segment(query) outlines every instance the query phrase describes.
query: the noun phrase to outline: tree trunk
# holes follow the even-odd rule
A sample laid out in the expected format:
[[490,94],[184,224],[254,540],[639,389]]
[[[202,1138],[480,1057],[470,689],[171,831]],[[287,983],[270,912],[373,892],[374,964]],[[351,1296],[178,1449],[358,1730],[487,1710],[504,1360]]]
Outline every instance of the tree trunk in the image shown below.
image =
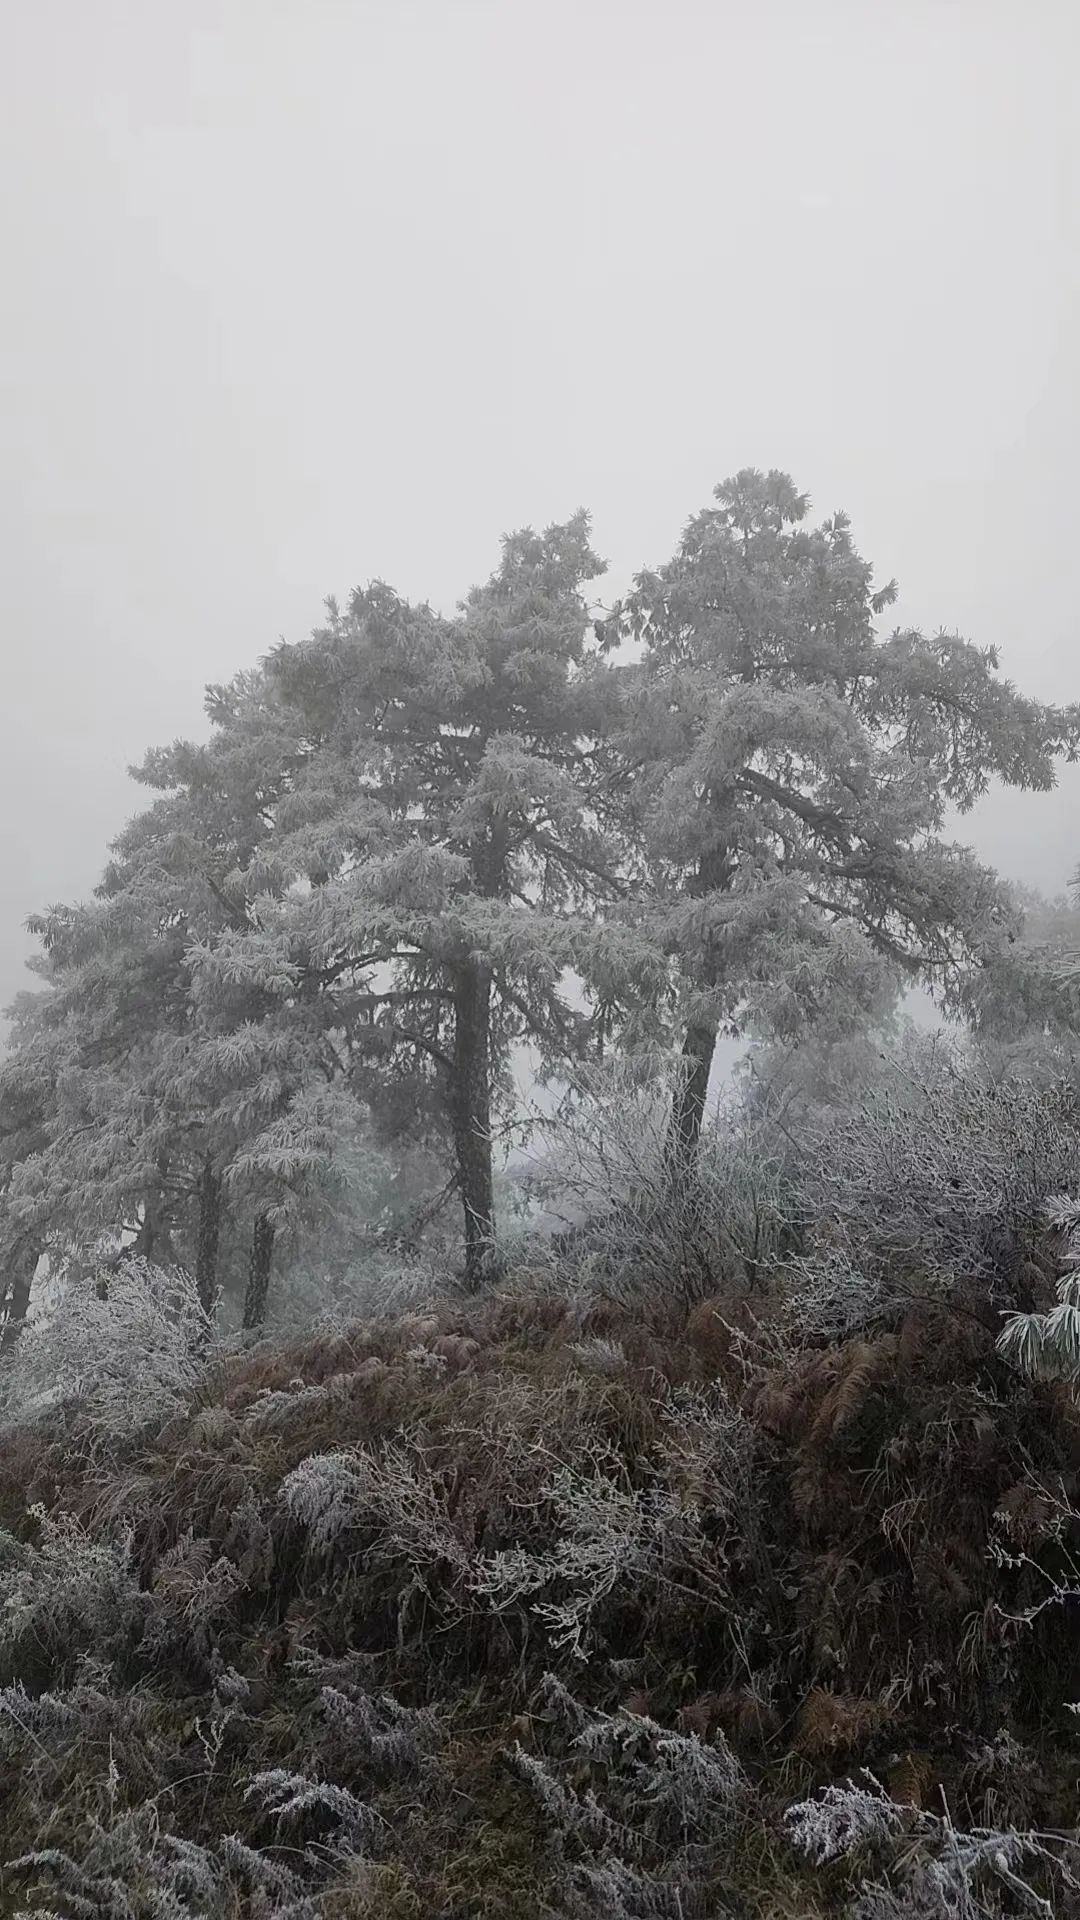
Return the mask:
[[[719,1028],[719,1016],[701,1013],[688,1023],[683,1043],[680,1080],[675,1090],[664,1152],[665,1165],[676,1182],[684,1179],[694,1168],[703,1124],[710,1076]],[[691,897],[700,898],[729,889],[735,872],[735,863],[728,846],[721,842],[701,856],[690,889]],[[712,992],[720,981],[720,959],[716,951],[707,946],[699,967],[697,984]]]
[[695,1163],[704,1119],[711,1070],[718,1033],[718,1020],[698,1019],[688,1024],[682,1049],[680,1078],[674,1093],[665,1148],[665,1160],[668,1171],[678,1180],[690,1173]]
[[158,1155],[157,1162],[158,1184],[147,1189],[142,1202],[142,1217],[131,1250],[133,1254],[163,1266],[174,1264],[175,1259],[169,1213],[164,1197],[164,1189],[169,1170],[165,1155]]
[[210,1313],[214,1304],[217,1288],[217,1267],[221,1219],[222,1185],[221,1177],[214,1170],[209,1154],[205,1160],[199,1183],[199,1216],[195,1274],[198,1297],[205,1312]]
[[494,1266],[494,1206],[491,1128],[490,1063],[490,1017],[491,969],[483,962],[469,961],[457,969],[454,994],[455,1021],[452,1082],[450,1089],[451,1113],[459,1184],[464,1214],[466,1283],[476,1290],[491,1276]]
[[266,1213],[260,1213],[255,1220],[243,1310],[243,1330],[248,1331],[261,1327],[265,1321],[272,1257],[275,1239],[275,1226]]
[[30,1302],[32,1286],[37,1267],[39,1255],[35,1246],[23,1244],[12,1256],[0,1345],[0,1352],[7,1353],[11,1351],[21,1334]]

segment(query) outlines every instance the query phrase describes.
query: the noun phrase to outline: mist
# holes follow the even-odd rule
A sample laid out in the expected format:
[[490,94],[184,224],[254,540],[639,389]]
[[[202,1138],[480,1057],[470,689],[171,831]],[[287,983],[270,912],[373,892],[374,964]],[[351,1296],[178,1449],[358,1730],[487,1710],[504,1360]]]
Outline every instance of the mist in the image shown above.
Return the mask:
[[[142,801],[125,772],[150,744],[206,732],[201,691],[317,623],[324,597],[376,576],[446,609],[493,565],[502,532],[590,508],[611,595],[666,552],[719,478],[745,464],[788,469],[821,515],[843,505],[879,579],[899,578],[898,619],[1001,647],[1005,672],[1030,694],[1070,700],[1080,685],[1072,479],[1077,428],[1078,210],[1074,80],[1080,23],[1068,4],[761,5],[504,5],[197,0],[175,10],[106,0],[7,0],[0,80],[4,252],[2,493],[7,552],[0,588],[8,683],[0,833],[0,1000],[26,985],[26,913],[94,885],[110,838]],[[1075,870],[1077,778],[1069,768],[1053,796],[989,795],[960,833],[1005,872],[1055,893]]]

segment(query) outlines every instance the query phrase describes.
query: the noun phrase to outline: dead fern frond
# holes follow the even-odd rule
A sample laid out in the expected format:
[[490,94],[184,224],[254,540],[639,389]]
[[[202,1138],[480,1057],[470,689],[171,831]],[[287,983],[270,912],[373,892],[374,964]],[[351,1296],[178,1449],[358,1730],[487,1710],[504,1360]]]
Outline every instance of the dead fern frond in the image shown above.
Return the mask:
[[843,1364],[821,1402],[809,1432],[808,1445],[820,1452],[856,1421],[874,1390],[895,1366],[899,1342],[895,1335],[884,1335],[873,1341],[859,1340],[850,1342],[843,1350]]
[[934,1779],[934,1764],[931,1754],[922,1750],[904,1752],[885,1774],[885,1782],[890,1797],[896,1804],[921,1809],[927,1806]]
[[817,1760],[853,1754],[888,1718],[890,1713],[880,1702],[832,1692],[823,1688],[813,1688],[803,1702],[796,1720],[796,1749],[808,1758]]

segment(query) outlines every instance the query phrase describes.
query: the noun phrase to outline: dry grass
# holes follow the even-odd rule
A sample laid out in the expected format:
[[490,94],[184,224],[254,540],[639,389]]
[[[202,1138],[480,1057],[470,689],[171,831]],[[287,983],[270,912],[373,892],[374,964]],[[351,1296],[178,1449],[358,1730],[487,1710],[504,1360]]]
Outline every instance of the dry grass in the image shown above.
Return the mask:
[[[30,1492],[97,1542],[126,1540],[137,1598],[106,1672],[53,1621],[48,1590],[35,1599],[34,1660],[0,1710],[0,1826],[7,1858],[52,1845],[73,1855],[153,1801],[161,1829],[208,1854],[227,1833],[299,1871],[318,1916],[657,1913],[682,1910],[810,1913],[834,1910],[858,1876],[797,1864],[781,1834],[785,1803],[867,1765],[908,1809],[947,1802],[957,1821],[1071,1822],[1066,1784],[1080,1768],[1066,1703],[1080,1696],[1080,1646],[1069,1598],[1019,1628],[1012,1619],[1067,1566],[1080,1455],[1080,1424],[1065,1394],[1009,1374],[965,1301],[916,1307],[886,1331],[794,1352],[761,1303],[719,1296],[650,1330],[610,1302],[589,1311],[519,1287],[494,1297],[229,1357],[160,1431],[104,1453],[75,1419],[59,1432],[11,1427],[0,1438],[0,1496],[13,1552],[37,1551]],[[329,1813],[289,1839],[245,1795],[253,1777],[285,1768],[375,1809],[363,1859],[345,1857]],[[391,1700],[425,1715],[424,1773],[381,1769],[326,1702]],[[687,1809],[727,1752],[745,1785],[723,1843]],[[217,1913],[250,1911],[224,1865]],[[686,1831],[657,1826],[661,1773]],[[1025,1555],[1011,1564],[989,1551],[1004,1529]]]

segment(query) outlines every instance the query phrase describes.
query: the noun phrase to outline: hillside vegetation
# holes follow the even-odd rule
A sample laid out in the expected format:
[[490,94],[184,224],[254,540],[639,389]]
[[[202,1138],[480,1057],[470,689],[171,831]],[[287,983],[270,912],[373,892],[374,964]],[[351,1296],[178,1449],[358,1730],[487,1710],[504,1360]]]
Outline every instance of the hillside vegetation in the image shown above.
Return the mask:
[[[8,1367],[0,1463],[1,1826],[5,1909],[107,1920],[234,1916],[759,1916],[1080,1914],[1077,1566],[1080,1425],[1061,1328],[1073,1258],[1067,1216],[1035,1199],[1065,1172],[1076,1143],[1066,1089],[1000,1088],[955,1062],[904,1109],[893,1096],[798,1177],[831,1211],[798,1227],[794,1174],[708,1136],[696,1190],[663,1214],[627,1205],[525,1262],[482,1298],[444,1287],[420,1310],[324,1324],[302,1339],[214,1343],[190,1283],[132,1258],[80,1310],[29,1329]],[[1006,1305],[1027,1309],[1012,1325],[1042,1357],[1024,1371],[999,1346]],[[1015,1139],[1039,1142],[1010,1186],[990,1175]],[[927,1158],[926,1112],[952,1100],[937,1162]],[[946,1188],[929,1212],[911,1186],[919,1165]],[[747,1258],[755,1194],[760,1260]]]

